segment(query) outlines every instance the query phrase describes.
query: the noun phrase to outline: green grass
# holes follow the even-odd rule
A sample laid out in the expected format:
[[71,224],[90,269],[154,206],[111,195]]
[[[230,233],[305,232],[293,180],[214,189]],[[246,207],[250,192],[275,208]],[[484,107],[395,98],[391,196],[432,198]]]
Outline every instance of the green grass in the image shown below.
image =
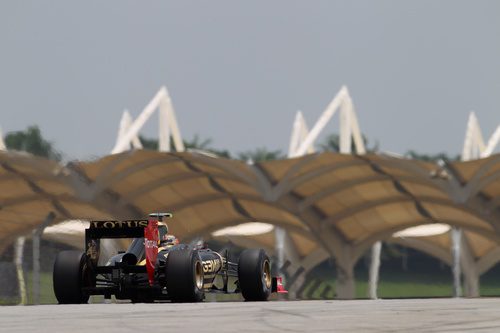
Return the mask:
[[[381,298],[406,298],[451,297],[453,293],[453,280],[451,268],[432,257],[413,250],[385,246],[384,248],[380,270],[380,276],[377,295]],[[331,261],[326,261],[314,269],[308,276],[309,281],[303,293],[302,298],[322,299],[321,298],[331,299],[335,297],[335,266]],[[480,277],[480,296],[500,296],[500,263]],[[359,260],[355,268],[356,286],[356,298],[368,298],[368,277],[369,255]],[[407,260],[403,261],[402,254],[407,254]],[[314,281],[322,281],[319,285]],[[315,290],[311,290],[316,286]]]
[[[378,294],[379,298],[417,298],[440,297],[452,297],[452,282],[450,276],[450,281],[446,283],[434,283],[430,284],[422,281],[380,281],[378,289]],[[322,299],[323,292],[328,285],[330,289],[324,298],[329,299],[334,299],[335,279],[331,279],[322,282],[318,288],[312,294],[312,299]],[[500,296],[500,281],[494,284],[488,283],[482,283],[480,287],[480,295],[485,297]],[[358,281],[356,283],[356,298],[368,298],[368,281]],[[314,281],[310,281],[303,294],[308,296]]]
[[[53,292],[52,279],[52,273],[46,272],[40,272],[40,304],[54,304],[57,302]],[[33,304],[32,282],[32,271],[25,272],[25,279],[27,296],[27,300],[28,304]],[[20,297],[16,297],[14,298],[0,298],[0,305],[15,305],[20,303]]]
[[[434,270],[432,274],[420,271],[405,272],[400,270],[382,270],[378,291],[379,298],[403,298],[426,297],[452,297],[452,277],[449,270]],[[311,299],[333,299],[335,291],[335,279],[332,271],[319,270],[315,275],[311,277],[303,293],[303,297],[307,299],[316,278],[321,280],[321,284],[311,294]],[[486,274],[481,279],[481,285],[480,292],[482,296],[500,296],[500,268],[494,269]],[[42,272],[40,278],[41,284],[40,304],[52,304],[56,303],[52,285],[52,276],[51,272]],[[357,273],[356,288],[356,298],[367,298],[368,283],[366,274],[362,271]],[[206,300],[213,301],[228,301],[241,300],[241,295],[209,295]],[[32,304],[32,273],[28,271],[25,277],[27,286],[28,298],[28,304]],[[19,303],[19,299],[0,299],[0,305],[10,305]],[[90,302],[102,302],[103,297],[95,296]],[[330,286],[330,290],[324,295],[323,291]]]
[[[378,287],[378,298],[417,298],[440,297],[452,297],[453,293],[452,276],[444,274],[427,275],[421,274],[403,274],[399,272],[396,274],[392,274],[390,278],[382,276]],[[311,293],[311,298],[316,299],[321,299],[323,298],[330,299],[334,298],[335,292],[335,278],[331,278],[323,280],[317,289]],[[480,296],[500,296],[500,279],[496,278],[488,278],[486,276],[481,279],[480,292]],[[368,283],[367,279],[356,279],[356,298],[368,298]],[[309,295],[314,284],[314,281],[310,280],[302,295],[306,296]],[[329,285],[330,291],[325,294],[323,292]]]
[[16,298],[0,298],[0,306],[5,305],[15,305],[19,303],[19,300]]
[[[54,294],[52,280],[52,273],[46,272],[40,272],[40,304],[53,304],[57,303],[57,301]],[[28,304],[33,304],[32,291],[32,273],[30,270],[25,276],[27,288],[28,300]]]

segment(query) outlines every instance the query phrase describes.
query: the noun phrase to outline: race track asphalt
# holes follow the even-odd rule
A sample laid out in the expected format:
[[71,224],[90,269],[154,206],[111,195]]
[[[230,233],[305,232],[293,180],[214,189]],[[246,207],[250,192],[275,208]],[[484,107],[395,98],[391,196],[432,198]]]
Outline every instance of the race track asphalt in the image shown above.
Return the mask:
[[0,307],[0,332],[66,332],[70,333],[85,332],[149,333],[166,332],[342,332],[500,332],[500,299],[494,298],[484,299],[426,299],[380,300],[326,301],[289,301],[256,303],[230,302],[187,304],[99,304],[75,305],[10,306]]

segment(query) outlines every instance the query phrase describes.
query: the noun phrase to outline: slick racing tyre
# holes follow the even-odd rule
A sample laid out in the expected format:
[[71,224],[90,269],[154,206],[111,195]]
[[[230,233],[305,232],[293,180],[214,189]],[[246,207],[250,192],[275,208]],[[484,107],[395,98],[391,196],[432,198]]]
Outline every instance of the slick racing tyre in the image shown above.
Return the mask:
[[151,297],[145,296],[147,297],[141,296],[134,296],[136,297],[132,297],[131,300],[132,303],[153,303],[154,301],[155,300]]
[[61,251],[57,256],[54,264],[53,277],[53,285],[55,296],[60,304],[76,304],[87,303],[90,296],[81,289],[84,287],[88,287],[95,286],[95,284],[87,256],[85,254],[78,251]]
[[266,301],[269,297],[271,292],[272,286],[271,267],[269,258],[263,249],[247,249],[242,252],[239,258],[238,265],[238,279],[240,288],[243,296],[246,301]]
[[198,302],[203,300],[204,296],[203,288],[204,280],[203,265],[197,250],[188,248],[186,249],[180,249],[169,252],[166,263],[166,288],[169,296],[173,302]]

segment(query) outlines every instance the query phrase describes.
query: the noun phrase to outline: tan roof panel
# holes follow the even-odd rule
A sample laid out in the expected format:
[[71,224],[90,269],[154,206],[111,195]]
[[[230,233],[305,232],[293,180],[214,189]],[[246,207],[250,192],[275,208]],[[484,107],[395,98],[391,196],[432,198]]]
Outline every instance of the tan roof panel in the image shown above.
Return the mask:
[[12,198],[23,196],[34,193],[33,189],[24,179],[20,178],[13,178],[15,179],[4,180],[0,182],[1,187],[3,191],[0,191],[0,199],[8,201],[12,201]]
[[294,243],[294,245],[297,250],[299,255],[303,258],[310,254],[315,250],[319,248],[319,247],[318,243],[313,240],[309,237],[304,237],[305,234],[301,234],[293,232],[291,234],[290,232],[290,237]]
[[273,183],[276,183],[286,177],[300,177],[313,172],[328,172],[332,169],[335,170],[339,170],[345,167],[360,165],[364,165],[366,163],[351,155],[347,155],[327,152],[321,154],[307,155],[303,157],[283,160],[267,161],[256,164],[265,171]]
[[467,239],[468,243],[471,248],[476,259],[480,258],[486,255],[495,249],[499,247],[499,244],[479,234],[472,232],[468,231],[464,231],[464,234]]
[[[323,223],[332,227],[354,245],[377,237],[384,238],[392,232],[413,225],[440,221],[465,227],[484,235],[492,235],[494,230],[490,224],[495,218],[495,209],[500,203],[500,156],[466,163],[452,163],[452,167],[466,180],[476,179],[483,196],[472,203],[456,204],[447,195],[452,188],[443,177],[433,178],[438,168],[435,164],[374,154],[357,156],[329,153],[309,155],[300,158],[264,162],[249,165],[244,162],[210,157],[196,153],[163,153],[141,150],[112,155],[90,162],[73,162],[66,169],[55,162],[20,154],[0,153],[0,184],[3,190],[0,199],[0,240],[8,234],[27,231],[43,221],[48,212],[56,210],[57,218],[76,217],[109,218],[126,210],[132,214],[146,214],[153,211],[173,211],[175,217],[171,224],[172,231],[185,239],[207,234],[223,227],[252,221],[274,223],[300,234],[314,230]],[[301,254],[312,251],[314,242],[305,241],[296,235],[292,237],[295,243],[305,244]],[[484,253],[486,246],[481,242],[476,254]],[[27,211],[31,216],[19,215]]]
[[446,192],[443,191],[436,186],[432,186],[431,184],[426,184],[418,183],[407,181],[401,181],[400,184],[402,184],[404,188],[408,191],[414,196],[418,198],[435,198],[439,199],[450,200],[450,199]]
[[[500,156],[497,154],[487,158],[474,160],[463,162],[454,162],[450,164],[459,174],[466,182],[470,181],[474,176],[477,172],[483,168],[489,169],[492,160],[498,160]],[[498,165],[498,162],[494,163]]]
[[459,207],[447,206],[435,203],[426,202],[422,205],[429,211],[433,218],[435,218],[437,222],[447,223],[449,224],[456,223],[463,227],[468,227],[474,230],[482,232],[486,234],[491,234],[493,227],[487,222],[474,215],[473,213]]
[[251,219],[243,216],[237,211],[233,204],[233,201],[229,199],[219,199],[221,200],[212,201],[208,203],[203,203],[187,207],[174,213],[174,218],[169,225],[173,233],[177,235],[181,239],[187,240],[191,237],[200,236],[204,235],[227,226],[240,224],[246,222],[251,222]]
[[391,181],[385,180],[383,181],[375,181],[354,186],[345,189],[337,193],[332,193],[320,200],[316,201],[316,206],[322,210],[325,214],[329,215],[342,214],[343,211],[357,207],[361,209],[365,206],[370,206],[370,202],[379,202],[383,203],[386,200],[399,198],[401,201],[406,198],[394,188]]
[[[361,211],[334,223],[335,227],[339,229],[349,240],[358,243],[370,237],[375,234],[381,234],[381,239],[389,237],[394,232],[405,228],[411,226],[422,223],[425,219],[420,215],[413,202],[407,202],[403,203],[392,203],[375,207],[370,209]],[[388,231],[388,235],[383,233]]]
[[263,203],[255,201],[240,200],[238,201],[245,210],[253,218],[258,222],[265,222],[280,225],[284,227],[290,226],[288,227],[298,230],[302,230],[307,231],[308,227],[296,216],[282,209],[277,208],[267,203]]

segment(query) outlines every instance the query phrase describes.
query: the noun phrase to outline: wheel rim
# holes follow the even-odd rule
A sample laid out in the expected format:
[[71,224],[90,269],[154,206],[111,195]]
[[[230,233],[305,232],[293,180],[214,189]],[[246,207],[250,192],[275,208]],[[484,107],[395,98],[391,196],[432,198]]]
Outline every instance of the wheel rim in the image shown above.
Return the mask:
[[270,289],[271,287],[272,282],[270,264],[268,260],[265,260],[263,264],[263,281],[267,289]]
[[201,290],[203,287],[203,282],[204,278],[203,275],[203,269],[202,265],[200,261],[196,261],[195,266],[195,283],[197,288]]

